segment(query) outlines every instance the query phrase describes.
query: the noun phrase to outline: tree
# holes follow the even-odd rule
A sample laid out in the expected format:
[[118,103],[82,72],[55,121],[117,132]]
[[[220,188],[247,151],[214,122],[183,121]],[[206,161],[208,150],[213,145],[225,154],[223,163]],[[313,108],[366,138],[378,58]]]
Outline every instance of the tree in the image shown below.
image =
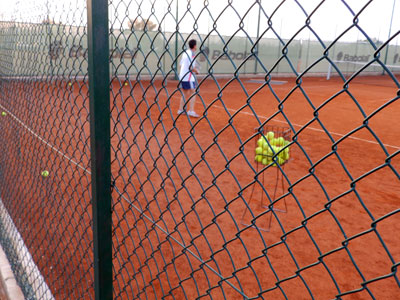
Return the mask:
[[143,30],[150,31],[154,31],[157,26],[158,25],[152,22],[152,21],[148,19],[144,19],[140,20],[136,19],[137,20],[129,20],[128,22],[128,26],[130,30],[141,31],[145,31]]
[[49,18],[45,18],[47,19],[42,20],[42,24],[56,24],[54,20]]

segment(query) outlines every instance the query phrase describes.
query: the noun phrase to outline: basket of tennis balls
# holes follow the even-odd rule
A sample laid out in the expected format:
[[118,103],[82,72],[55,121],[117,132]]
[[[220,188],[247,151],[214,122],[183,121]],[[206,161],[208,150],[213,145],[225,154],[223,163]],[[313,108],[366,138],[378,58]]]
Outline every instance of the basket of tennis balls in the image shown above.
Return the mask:
[[276,167],[276,163],[283,165],[289,161],[290,155],[290,146],[289,146],[291,138],[290,129],[282,127],[274,126],[267,126],[262,132],[256,141],[255,156],[255,161],[263,165],[268,165],[272,164]]

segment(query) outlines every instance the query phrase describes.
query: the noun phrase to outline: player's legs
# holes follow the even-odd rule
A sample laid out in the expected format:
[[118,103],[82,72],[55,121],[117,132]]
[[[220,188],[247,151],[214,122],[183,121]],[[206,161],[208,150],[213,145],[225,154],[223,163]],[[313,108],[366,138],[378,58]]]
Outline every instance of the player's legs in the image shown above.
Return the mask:
[[[191,99],[189,104],[190,110],[190,111],[194,112],[196,110],[194,110],[196,99],[196,95],[193,95]],[[193,89],[192,92],[194,91]]]
[[[181,98],[179,109],[179,111],[183,111],[185,102],[188,100],[192,93],[192,90],[190,89],[182,89],[183,94]],[[191,102],[192,104],[192,100],[191,98],[190,105],[190,111],[193,108]]]
[[186,101],[190,98],[189,106],[189,110],[187,112],[188,115],[194,117],[199,117],[195,111],[194,109],[196,101],[196,95],[194,95],[194,82],[182,82],[182,88],[183,94],[180,103],[180,108],[179,106],[178,114],[184,113],[184,105]]

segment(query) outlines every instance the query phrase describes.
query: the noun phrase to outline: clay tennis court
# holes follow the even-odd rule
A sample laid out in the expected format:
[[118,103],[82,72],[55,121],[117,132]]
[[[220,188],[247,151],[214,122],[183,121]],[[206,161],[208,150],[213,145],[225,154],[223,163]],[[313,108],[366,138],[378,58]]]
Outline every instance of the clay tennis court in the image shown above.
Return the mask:
[[[347,291],[361,290],[342,298],[367,299],[368,290],[361,287],[363,282],[391,273],[391,267],[400,255],[400,248],[391,234],[399,229],[399,216],[394,214],[371,227],[371,223],[396,209],[400,188],[396,175],[390,168],[398,169],[400,163],[396,155],[390,160],[390,164],[367,176],[362,176],[385,163],[386,155],[371,133],[365,127],[336,144],[332,154],[332,142],[319,123],[328,131],[335,142],[362,125],[365,118],[349,95],[345,93],[325,102],[344,88],[338,77],[328,81],[322,78],[304,78],[300,90],[292,78],[276,78],[286,84],[270,85],[278,98],[285,99],[280,113],[277,99],[266,85],[241,80],[248,94],[255,93],[250,102],[239,82],[218,79],[219,88],[211,79],[200,84],[197,111],[206,113],[204,119],[189,119],[185,116],[176,117],[180,95],[176,90],[177,82],[168,81],[166,90],[157,84],[130,82],[129,88],[115,81],[113,88],[113,175],[115,179],[114,202],[115,252],[116,280],[130,283],[131,290],[115,288],[121,299],[133,294],[141,298],[161,298],[166,290],[171,292],[166,298],[187,299],[210,295],[216,299],[264,298],[269,299],[326,299]],[[283,208],[286,199],[288,213],[273,213],[270,232],[261,231],[267,226],[272,212],[260,207],[261,175],[255,180],[254,145],[255,129],[261,124],[287,126],[286,117],[298,134],[290,149],[292,160],[284,167],[284,174],[291,184],[291,192],[285,191],[286,195],[275,202],[274,207]],[[360,77],[346,89],[358,102],[367,116],[392,99],[397,97],[397,88],[383,77]],[[398,132],[388,125],[396,123],[400,108],[396,101],[368,120],[368,125],[384,144],[389,155],[399,151]],[[366,285],[376,298],[390,299],[397,293],[398,285],[392,277]],[[276,168],[266,168],[264,187],[271,198],[276,176]],[[246,216],[248,222],[253,221],[257,228],[247,228],[240,223],[247,203],[255,217]],[[254,199],[249,199],[252,186],[256,186]],[[392,255],[392,262],[382,243]],[[381,242],[373,230],[381,235]],[[342,161],[348,173],[341,166]]]
[[[196,119],[176,115],[181,94],[177,88],[178,81],[169,80],[165,83],[145,81],[130,81],[126,87],[123,81],[113,80],[111,100],[113,197],[114,259],[114,299],[140,298],[191,299],[202,297],[236,299],[330,299],[341,293],[355,291],[342,299],[367,299],[369,290],[378,299],[393,299],[399,288],[393,276],[365,284],[369,280],[391,274],[394,263],[399,260],[400,248],[393,233],[400,230],[400,214],[386,215],[397,209],[400,189],[396,172],[400,167],[399,156],[387,157],[399,151],[399,133],[395,128],[400,112],[400,104],[396,100],[373,116],[373,112],[397,97],[398,89],[386,76],[356,78],[344,92],[327,101],[343,89],[343,82],[338,78],[330,79],[306,77],[299,86],[293,78],[273,78],[278,83],[265,86],[257,80],[245,78],[241,82],[218,79],[219,88],[213,80],[205,80],[200,84],[196,109],[204,117]],[[73,81],[72,87],[66,83],[36,83],[34,91],[27,92],[23,86],[10,82],[9,88],[19,87],[22,95],[42,95],[38,97],[27,96],[25,100],[36,99],[37,114],[33,118],[29,111],[11,118],[1,118],[8,131],[17,118],[32,131],[20,127],[19,134],[7,132],[13,141],[8,148],[21,162],[39,152],[49,158],[25,169],[34,171],[10,177],[10,183],[45,187],[19,197],[21,205],[26,205],[27,219],[37,223],[38,236],[23,236],[38,266],[56,298],[64,297],[56,289],[73,291],[79,281],[90,295],[93,276],[87,272],[91,259],[91,252],[82,252],[73,242],[87,241],[86,250],[91,247],[89,176],[87,149],[84,136],[89,137],[87,86]],[[284,167],[284,195],[279,185],[277,197],[272,199],[278,168],[270,166],[257,175],[254,159],[255,140],[258,136],[254,129],[265,125],[288,126],[288,119],[296,134],[290,147],[291,159]],[[50,266],[42,255],[48,252],[58,255],[64,234],[71,237],[71,243],[63,244],[64,254],[70,256],[74,269],[67,265],[63,259]],[[52,224],[61,210],[65,220],[74,220],[80,215],[79,222],[66,223],[64,233]],[[34,127],[41,118],[54,125],[54,132],[40,133]],[[273,201],[273,208],[282,209],[286,200],[287,214],[261,206],[261,194],[266,205]],[[68,283],[57,283],[53,271],[71,279]],[[45,180],[36,174],[44,168],[50,169],[51,176]],[[57,131],[68,133],[71,144],[64,143]],[[21,202],[30,200],[32,204],[47,198],[47,205],[39,206]],[[9,102],[7,108],[10,114],[18,103]],[[63,117],[52,113],[62,107]],[[17,143],[22,152],[12,152]],[[120,287],[118,282],[126,282],[126,287]],[[382,145],[377,142],[371,131],[378,137]],[[242,226],[242,221],[255,226]],[[356,127],[360,129],[347,137]],[[270,230],[265,231],[272,218]],[[61,178],[61,185],[53,178]],[[45,225],[46,235],[40,230]]]

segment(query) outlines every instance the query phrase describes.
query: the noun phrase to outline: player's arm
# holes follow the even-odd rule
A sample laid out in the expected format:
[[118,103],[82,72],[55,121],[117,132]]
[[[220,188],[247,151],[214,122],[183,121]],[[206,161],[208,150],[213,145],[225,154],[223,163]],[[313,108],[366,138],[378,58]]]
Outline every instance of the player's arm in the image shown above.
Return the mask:
[[195,59],[192,63],[192,70],[195,74],[199,74],[199,71],[200,67],[199,69],[200,66],[196,60]]

